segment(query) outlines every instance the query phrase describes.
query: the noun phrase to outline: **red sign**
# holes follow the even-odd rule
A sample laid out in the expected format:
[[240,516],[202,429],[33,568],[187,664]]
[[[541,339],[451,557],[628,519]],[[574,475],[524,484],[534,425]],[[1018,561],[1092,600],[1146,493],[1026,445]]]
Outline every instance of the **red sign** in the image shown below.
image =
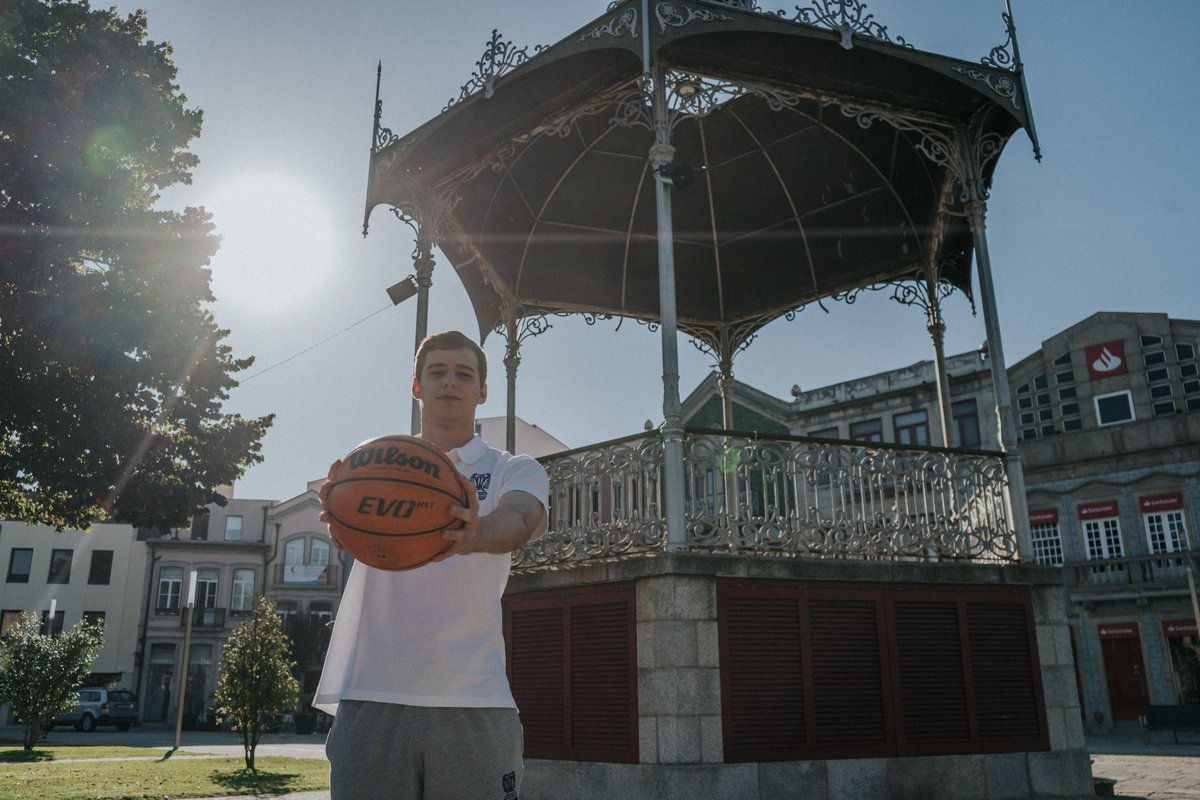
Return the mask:
[[1080,504],[1077,508],[1079,518],[1084,520],[1097,518],[1118,516],[1118,506],[1117,501],[1101,501],[1089,503]]
[[1029,513],[1029,521],[1031,525],[1048,524],[1057,524],[1059,520],[1057,509],[1045,509],[1043,510],[1031,510]]
[[1192,617],[1191,619],[1169,620],[1163,622],[1163,628],[1166,636],[1171,637],[1196,636],[1199,635],[1196,620]]
[[1117,623],[1102,624],[1098,625],[1098,636],[1103,639],[1128,638],[1136,638],[1138,635],[1138,630],[1137,623],[1133,622]]
[[1090,346],[1085,349],[1085,358],[1089,372],[1089,377],[1094,380],[1100,378],[1127,373],[1126,357],[1122,340],[1115,340]]
[[1183,508],[1182,495],[1178,492],[1165,494],[1145,496],[1139,497],[1139,504],[1142,512],[1148,512],[1179,509]]

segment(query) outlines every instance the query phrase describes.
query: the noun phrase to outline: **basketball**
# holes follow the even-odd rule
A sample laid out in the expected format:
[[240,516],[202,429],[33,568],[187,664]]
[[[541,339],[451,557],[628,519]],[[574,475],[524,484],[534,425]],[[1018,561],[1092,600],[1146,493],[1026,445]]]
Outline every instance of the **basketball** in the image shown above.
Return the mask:
[[441,531],[460,522],[448,512],[451,505],[469,507],[469,500],[458,480],[455,466],[440,448],[417,437],[390,434],[357,445],[345,458],[334,463],[320,492],[320,498],[331,533],[354,558],[373,567],[388,570],[407,570],[423,566],[453,545],[442,538]]

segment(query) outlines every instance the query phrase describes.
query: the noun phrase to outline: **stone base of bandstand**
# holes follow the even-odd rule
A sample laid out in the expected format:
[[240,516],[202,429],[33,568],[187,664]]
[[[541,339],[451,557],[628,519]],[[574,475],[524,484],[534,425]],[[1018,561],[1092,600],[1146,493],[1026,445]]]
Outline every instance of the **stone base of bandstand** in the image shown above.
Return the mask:
[[[1096,796],[1078,703],[1074,666],[1059,570],[1031,565],[864,561],[765,557],[728,554],[658,554],[512,575],[508,591],[516,594],[625,581],[637,584],[638,764],[528,758],[521,796],[524,800],[594,800],[598,798],[628,798],[632,800],[1047,800],[1077,800]],[[868,581],[895,584],[1017,584],[1030,588],[1049,749],[1040,751],[763,762],[724,763],[715,584],[727,577],[800,581]]]
[[564,800],[602,798],[617,800],[1077,800],[1094,797],[1089,755],[1084,749],[1055,752],[793,762],[685,765],[620,764],[527,760],[522,800]]

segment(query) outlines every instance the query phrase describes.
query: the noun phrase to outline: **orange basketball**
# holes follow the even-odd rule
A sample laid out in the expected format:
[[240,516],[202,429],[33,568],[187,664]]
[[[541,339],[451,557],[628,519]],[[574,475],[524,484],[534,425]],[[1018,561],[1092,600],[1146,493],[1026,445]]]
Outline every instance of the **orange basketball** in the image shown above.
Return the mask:
[[468,506],[469,500],[457,478],[458,472],[445,453],[425,440],[413,436],[391,435],[370,440],[357,446],[344,458],[334,463],[320,492],[320,498],[331,533],[354,558],[373,567],[389,570],[405,570],[420,567],[451,547],[452,543],[443,539],[440,531],[459,522],[448,511],[451,505]]

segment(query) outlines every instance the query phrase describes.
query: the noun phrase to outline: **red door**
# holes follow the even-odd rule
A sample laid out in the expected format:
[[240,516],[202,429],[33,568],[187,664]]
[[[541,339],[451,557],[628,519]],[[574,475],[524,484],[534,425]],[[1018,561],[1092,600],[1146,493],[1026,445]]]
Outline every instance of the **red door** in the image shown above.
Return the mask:
[[1136,721],[1145,714],[1149,700],[1143,660],[1139,636],[1132,636],[1117,638],[1101,638],[1101,642],[1114,721]]

